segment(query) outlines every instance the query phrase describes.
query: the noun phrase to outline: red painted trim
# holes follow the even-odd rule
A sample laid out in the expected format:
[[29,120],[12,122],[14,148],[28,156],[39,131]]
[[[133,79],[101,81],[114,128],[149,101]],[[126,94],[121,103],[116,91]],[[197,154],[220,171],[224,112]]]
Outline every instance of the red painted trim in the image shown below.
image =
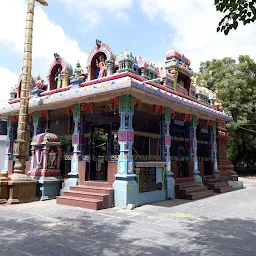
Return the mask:
[[35,177],[57,177],[61,176],[60,173],[61,172],[56,170],[54,171],[44,171],[46,170],[39,171],[35,171],[31,170],[29,173],[30,176]]
[[[20,102],[20,98],[19,98],[12,100],[7,103],[12,104],[19,102]],[[29,98],[30,101],[31,97],[31,95]]]
[[71,87],[72,86],[68,86],[68,87],[57,89],[49,91],[46,91],[40,94],[40,96],[52,95],[53,94],[69,90]]
[[[141,82],[147,82],[147,80],[139,76],[129,72],[122,72],[124,73],[114,74],[113,75],[106,77],[89,81],[85,82],[80,85],[82,87],[88,86],[104,82],[110,81],[121,78],[128,77],[135,79]],[[214,109],[216,109],[216,107],[208,105],[205,103],[192,98],[192,97],[187,96],[166,87],[152,82],[148,82],[147,84],[151,85],[158,88],[176,95],[197,103],[208,107]]]

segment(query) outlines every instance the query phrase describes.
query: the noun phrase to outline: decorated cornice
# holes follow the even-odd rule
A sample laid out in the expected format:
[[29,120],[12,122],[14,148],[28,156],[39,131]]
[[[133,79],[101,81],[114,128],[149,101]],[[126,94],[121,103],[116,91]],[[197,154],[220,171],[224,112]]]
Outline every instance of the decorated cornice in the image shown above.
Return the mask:
[[223,112],[217,111],[216,109],[212,108],[209,106],[202,105],[201,103],[182,97],[162,89],[160,89],[154,86],[146,84],[145,83],[143,88],[140,84],[136,83],[132,83],[132,87],[157,96],[164,99],[170,100],[170,101],[188,108],[199,111],[208,115],[211,115],[216,117],[217,118],[227,121],[233,121],[232,117],[228,115]]
[[175,69],[184,74],[190,77],[194,76],[193,75],[193,73],[192,69],[187,66],[181,62],[179,61],[178,61],[173,60],[166,62],[165,67],[169,69]]
[[[216,110],[215,108],[180,94],[162,85],[150,82],[146,83],[146,80],[134,74],[127,72],[116,74],[111,76],[96,80],[83,83],[81,88],[73,89],[69,89],[69,90],[37,98],[31,98],[29,102],[29,107],[30,113],[40,108],[48,109],[48,105],[60,104],[75,100],[82,103],[87,98],[95,96],[100,97],[107,93],[110,94],[115,92],[134,88],[140,91],[144,94],[146,92],[148,93],[170,101],[170,103],[175,103],[190,109],[199,111],[208,115],[214,116],[222,120],[228,121],[232,121],[232,118],[224,113]],[[17,115],[20,105],[19,103],[14,103],[1,108],[0,109],[0,117]]]

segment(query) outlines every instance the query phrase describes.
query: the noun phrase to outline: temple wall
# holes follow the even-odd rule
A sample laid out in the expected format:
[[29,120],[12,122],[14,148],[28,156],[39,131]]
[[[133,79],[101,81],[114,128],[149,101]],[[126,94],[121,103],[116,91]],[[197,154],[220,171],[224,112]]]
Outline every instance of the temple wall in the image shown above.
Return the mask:
[[6,140],[7,136],[5,135],[0,135],[0,169],[1,171],[4,167],[5,156],[6,146]]

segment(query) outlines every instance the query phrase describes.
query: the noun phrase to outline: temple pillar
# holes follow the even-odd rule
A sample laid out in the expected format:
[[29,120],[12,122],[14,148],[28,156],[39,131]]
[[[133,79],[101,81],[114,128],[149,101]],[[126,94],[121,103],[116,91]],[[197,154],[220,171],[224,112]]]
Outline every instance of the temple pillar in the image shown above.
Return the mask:
[[190,161],[192,162],[193,166],[193,175],[196,182],[201,183],[202,183],[202,178],[199,174],[198,166],[197,151],[197,140],[196,136],[197,124],[197,118],[195,114],[192,115],[192,120],[190,124]]
[[216,122],[213,122],[213,124],[211,128],[210,134],[211,146],[211,160],[213,163],[213,169],[214,175],[219,176],[218,164],[217,159],[217,150],[216,133]]
[[39,112],[37,111],[35,111],[33,117],[33,122],[34,132],[33,136],[37,135],[39,132],[40,134],[39,129]]
[[[42,150],[43,152],[43,170],[46,170],[47,168],[48,159],[50,147],[46,146],[45,147],[44,146]],[[38,159],[37,163],[38,165],[40,164],[39,159]],[[39,153],[38,158],[40,158],[40,153],[42,152],[37,152]],[[36,167],[39,168],[39,166]]]
[[36,162],[37,160],[37,158],[35,156],[35,150],[36,150],[35,146],[32,146],[31,149],[31,156],[32,154],[31,158],[31,162],[30,169],[32,169],[36,168],[36,164],[34,164],[38,162]]
[[0,180],[1,178],[2,177],[7,177],[8,175],[8,170],[9,160],[12,160],[13,154],[13,143],[14,137],[12,117],[10,116],[9,115],[7,122],[7,130],[6,147],[6,151],[5,155],[4,166],[3,170],[0,171]]
[[58,147],[57,150],[58,154],[57,152],[57,169],[60,170],[60,163],[62,150],[61,147]]
[[162,116],[161,125],[161,155],[162,161],[165,161],[165,175],[166,179],[165,184],[166,182],[167,195],[167,199],[176,197],[175,196],[175,181],[173,177],[173,173],[171,169],[171,161],[170,154],[171,140],[170,131],[171,115],[171,111],[169,107],[165,107],[165,112]]
[[65,181],[64,186],[64,191],[69,190],[70,186],[75,186],[79,184],[78,173],[78,161],[80,160],[81,154],[80,146],[81,128],[81,124],[80,115],[81,113],[80,108],[80,104],[75,104],[73,107],[73,112],[74,130],[72,138],[73,149],[74,147],[73,156],[71,162],[71,171],[68,175],[68,179]]
[[113,74],[114,61],[112,60],[108,60],[106,61],[107,69],[107,76],[109,76]]
[[115,206],[121,208],[126,208],[129,203],[136,206],[138,205],[137,194],[138,196],[138,185],[135,179],[136,175],[134,173],[134,164],[132,152],[132,148],[134,140],[134,131],[132,125],[132,120],[134,113],[134,97],[130,95],[121,95],[119,98],[119,107],[120,123],[120,127],[118,133],[118,141],[120,145],[120,151],[118,161],[118,168],[116,176],[115,174],[116,179],[113,185],[114,189]]
[[12,118],[13,117],[9,116],[7,122],[7,130],[6,147],[6,151],[5,155],[4,166],[3,170],[0,170],[0,204],[2,203],[6,203],[9,197],[8,180],[9,159],[10,160],[12,159],[13,151],[13,142],[14,138],[13,133],[13,127]]

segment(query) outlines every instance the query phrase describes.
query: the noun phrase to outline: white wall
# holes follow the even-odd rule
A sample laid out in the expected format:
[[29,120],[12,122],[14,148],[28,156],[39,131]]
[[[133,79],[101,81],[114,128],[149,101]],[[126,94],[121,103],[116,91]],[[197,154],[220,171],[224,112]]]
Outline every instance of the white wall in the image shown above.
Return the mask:
[[4,163],[6,150],[5,148],[7,135],[6,137],[6,135],[0,135],[0,169],[1,171],[4,167]]

